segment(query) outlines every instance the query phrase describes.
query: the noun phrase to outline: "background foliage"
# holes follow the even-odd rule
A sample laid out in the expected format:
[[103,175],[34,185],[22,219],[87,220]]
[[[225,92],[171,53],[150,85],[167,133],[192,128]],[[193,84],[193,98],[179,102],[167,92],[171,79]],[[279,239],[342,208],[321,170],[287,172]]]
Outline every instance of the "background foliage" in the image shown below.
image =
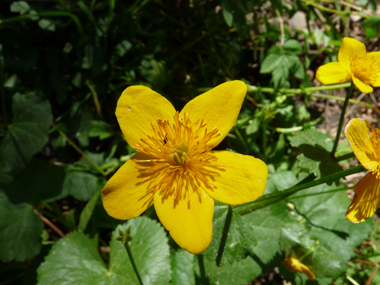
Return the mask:
[[[0,1],[0,93],[1,97],[0,150],[0,284],[139,284],[124,246],[115,239],[120,229],[125,231],[131,224],[131,251],[144,284],[260,284],[264,282],[279,284],[286,280],[295,284],[337,284],[364,284],[372,273],[372,266],[355,261],[359,259],[375,264],[379,262],[378,225],[373,219],[357,225],[346,221],[344,214],[350,202],[339,179],[303,191],[270,205],[263,203],[253,211],[243,213],[218,202],[215,209],[212,245],[202,254],[194,256],[179,248],[160,224],[152,207],[141,217],[126,222],[113,219],[106,214],[100,200],[100,192],[106,181],[133,153],[123,138],[114,115],[117,99],[126,87],[136,84],[146,85],[168,98],[178,110],[196,95],[227,80],[239,79],[248,83],[248,94],[237,122],[229,135],[218,147],[258,157],[268,164],[270,174],[266,194],[277,193],[302,181],[325,177],[348,168],[348,159],[354,157],[344,141],[339,147],[336,160],[329,156],[335,138],[312,127],[323,121],[316,99],[320,97],[341,100],[332,93],[319,93],[313,75],[321,64],[335,60],[343,36],[354,36],[366,41],[368,50],[378,49],[380,17],[376,0],[338,1],[319,0],[267,1],[255,0],[187,1],[145,0],[123,1],[109,0],[75,1]],[[316,281],[309,281],[305,275],[288,272],[281,262],[288,256],[300,257],[313,248],[313,252],[303,261],[316,274]],[[373,284],[380,284],[380,274],[373,279]],[[370,102],[368,108],[376,109]]]

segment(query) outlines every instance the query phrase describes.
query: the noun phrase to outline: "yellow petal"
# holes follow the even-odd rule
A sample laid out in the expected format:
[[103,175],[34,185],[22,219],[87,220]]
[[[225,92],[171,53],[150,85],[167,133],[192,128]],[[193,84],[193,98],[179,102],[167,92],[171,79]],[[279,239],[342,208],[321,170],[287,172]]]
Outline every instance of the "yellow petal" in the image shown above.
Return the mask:
[[371,93],[373,90],[373,88],[369,85],[363,82],[359,79],[353,76],[353,82],[355,85],[361,92],[366,93]]
[[187,112],[192,123],[198,120],[203,120],[207,125],[207,130],[212,130],[217,127],[221,135],[208,143],[209,146],[213,148],[221,142],[229,132],[232,127],[235,123],[239,113],[248,88],[244,82],[236,80],[236,81],[227,82],[219,85],[216,87],[198,96],[186,104],[180,114],[183,117]]
[[331,62],[326,64],[319,67],[316,74],[316,79],[325,85],[343,83],[351,80],[351,74],[341,63],[337,62]]
[[366,48],[364,44],[357,40],[353,38],[345,37],[339,51],[338,56],[338,61],[344,66],[348,69],[350,70],[350,56],[351,58],[355,56],[360,57],[362,57],[366,55]]
[[372,129],[367,120],[353,118],[347,125],[345,131],[345,135],[351,146],[351,147],[357,158],[365,169],[372,170],[376,168],[379,160],[377,156],[376,148],[372,144],[369,136],[372,131]]
[[292,257],[288,257],[282,262],[286,267],[288,271],[293,272],[298,272],[306,274],[308,276],[309,280],[315,280],[315,276],[313,272],[304,264],[302,263],[297,259]]
[[362,222],[371,217],[375,213],[376,209],[380,207],[380,180],[375,177],[377,176],[370,172],[356,184],[355,189],[355,195],[348,209],[346,214],[346,218],[350,221],[356,223]]
[[155,124],[158,119],[167,120],[172,123],[175,110],[171,103],[165,98],[149,88],[144,86],[131,86],[124,90],[117,104],[116,115],[121,129],[127,142],[131,147],[140,142],[140,139],[152,133],[151,123]]
[[122,166],[108,181],[104,187],[101,194],[103,205],[108,214],[114,218],[123,220],[135,218],[145,211],[153,202],[153,194],[147,194],[148,182],[140,183],[144,176],[136,167],[141,165],[146,166],[152,166],[152,163],[141,163],[133,161],[135,159],[148,159],[148,155],[137,153]]
[[154,205],[158,216],[161,222],[179,246],[193,254],[197,254],[203,252],[210,244],[212,236],[212,220],[214,212],[214,200],[205,192],[201,189],[197,189],[198,193],[190,189],[183,188],[181,197],[176,204],[175,201],[174,194],[164,198],[157,192],[154,196]]
[[205,188],[208,194],[215,199],[224,203],[235,205],[253,201],[262,196],[266,187],[268,172],[268,166],[262,161],[252,156],[243,155],[227,151],[216,151],[210,153],[218,158],[217,163],[222,166],[219,170],[213,168],[212,171],[217,171],[219,175],[214,176],[212,181],[209,182],[217,188],[212,190]]
[[373,72],[375,76],[374,80],[372,80],[371,85],[375,87],[380,87],[380,51],[376,51],[378,52],[371,52],[366,55],[370,60],[368,61],[372,62],[373,67],[372,68]]

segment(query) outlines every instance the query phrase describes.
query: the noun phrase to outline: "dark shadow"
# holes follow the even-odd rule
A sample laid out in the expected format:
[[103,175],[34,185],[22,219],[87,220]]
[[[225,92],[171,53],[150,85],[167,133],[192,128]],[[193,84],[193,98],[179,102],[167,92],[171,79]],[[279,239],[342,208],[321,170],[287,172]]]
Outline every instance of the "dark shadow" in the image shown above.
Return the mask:
[[206,275],[205,267],[203,257],[204,259],[203,255],[200,254],[195,256],[198,258],[198,262],[199,268],[200,276],[197,276],[195,273],[195,277],[196,281],[195,284],[200,285],[209,285],[210,283],[209,279]]
[[349,237],[349,235],[348,233],[336,230],[333,230],[319,225],[315,224],[312,222],[310,220],[307,216],[297,210],[296,206],[295,209],[295,211],[307,221],[311,226],[328,231],[332,232],[333,233],[341,238],[345,240]]
[[9,184],[4,185],[0,185],[1,189],[3,189],[8,197],[8,198],[13,204],[17,204],[25,202],[31,204],[35,204],[39,203],[43,200],[53,199],[61,196],[63,189],[63,185],[65,177],[65,168],[56,166],[45,161],[34,158],[20,173],[15,176],[14,181]]
[[[299,147],[305,157],[317,162],[319,162],[319,167],[318,167],[321,174],[321,178],[337,172],[343,171],[343,168],[331,157],[330,152],[326,150],[326,149],[319,145],[315,145],[303,144],[299,146]],[[337,181],[334,182],[337,183]]]
[[219,268],[222,258],[223,254],[227,239],[229,230],[230,228],[232,217],[232,209],[229,205],[225,223],[225,224],[223,229],[221,241],[219,246],[218,253],[216,260],[216,264]]

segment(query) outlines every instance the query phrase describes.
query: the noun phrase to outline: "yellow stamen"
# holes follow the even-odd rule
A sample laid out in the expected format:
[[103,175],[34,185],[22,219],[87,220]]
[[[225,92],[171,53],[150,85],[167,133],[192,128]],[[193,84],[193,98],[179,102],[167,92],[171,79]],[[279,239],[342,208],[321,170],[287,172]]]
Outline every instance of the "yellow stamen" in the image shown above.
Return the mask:
[[380,72],[380,61],[367,54],[362,57],[355,56],[351,57],[350,58],[350,68],[355,77],[359,79],[363,82],[367,84],[373,85],[378,79]]
[[[198,193],[198,198],[201,199],[200,195],[199,188],[206,188],[213,191],[217,188],[212,184],[215,176],[220,176],[216,170],[223,170],[223,165],[218,164],[215,157],[209,153],[212,149],[208,145],[209,141],[220,136],[217,127],[210,131],[202,120],[192,123],[187,113],[181,119],[177,111],[174,116],[174,123],[171,125],[169,121],[157,120],[156,125],[152,124],[153,135],[145,138],[141,138],[141,143],[135,144],[135,149],[152,157],[151,159],[141,160],[134,161],[143,164],[137,168],[141,171],[141,183],[149,181],[149,185],[147,193],[159,193],[165,199],[172,195],[174,196],[175,205],[181,200],[187,200],[190,208],[190,197],[187,191],[194,191]],[[149,163],[148,167],[144,163]]]

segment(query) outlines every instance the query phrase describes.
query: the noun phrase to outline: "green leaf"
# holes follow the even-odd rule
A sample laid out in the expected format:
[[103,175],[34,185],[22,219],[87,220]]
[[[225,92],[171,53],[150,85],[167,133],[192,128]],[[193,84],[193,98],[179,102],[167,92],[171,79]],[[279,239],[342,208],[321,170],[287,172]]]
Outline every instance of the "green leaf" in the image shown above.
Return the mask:
[[285,42],[283,47],[285,52],[289,53],[290,54],[299,55],[302,51],[302,47],[298,40],[290,39]]
[[18,78],[17,74],[14,74],[8,78],[4,84],[4,87],[9,88],[14,88],[18,80]]
[[[116,284],[117,276],[108,271],[106,266],[100,256],[95,243],[87,236],[78,232],[72,232],[70,235],[60,240],[55,244],[53,246],[45,260],[38,269],[38,285],[63,284],[83,285],[90,284]],[[121,281],[125,278],[119,277]]]
[[336,172],[342,171],[343,169],[330,155],[334,143],[334,139],[330,135],[321,133],[314,128],[306,130],[300,132],[294,136],[289,136],[288,138],[292,146],[299,147],[302,153],[302,154],[297,157],[299,161],[299,166],[305,169],[319,178],[332,174]]
[[367,18],[361,23],[361,26],[365,29],[366,33],[366,38],[371,38],[376,37],[378,29],[378,28],[380,25],[380,16],[375,15]]
[[304,261],[315,274],[317,278],[332,278],[334,279],[346,270],[348,262],[355,253],[355,247],[361,244],[371,231],[372,225],[370,220],[364,223],[354,224],[346,220],[345,213],[350,201],[347,197],[345,191],[333,191],[336,187],[324,185],[320,185],[299,193],[291,197],[296,209],[296,214],[293,219],[293,223],[289,223],[282,229],[283,235],[281,242],[283,249],[287,251],[287,255],[291,255],[299,258],[303,255],[314,245],[315,249]]
[[324,193],[325,191],[337,189],[336,186],[320,185],[299,193],[294,196],[295,197],[308,194],[319,194],[303,198],[294,199],[294,204],[301,215],[303,215],[315,226],[334,231],[343,238],[345,239],[346,246],[349,246],[353,249],[365,239],[368,235],[372,226],[371,221],[355,224],[346,219],[345,214],[350,203],[350,201],[347,197],[345,191],[340,191]]
[[253,254],[256,243],[254,231],[244,218],[232,211],[229,206],[217,201],[214,214],[213,229],[213,234],[212,241],[208,249],[203,253],[209,260],[216,260],[217,265],[221,266],[227,263],[232,263],[247,257],[249,254]]
[[[330,247],[326,248],[325,243],[330,238],[334,239],[335,237],[330,235],[330,233],[321,229],[314,229],[308,224],[303,221],[298,222],[295,218],[292,223],[289,223],[286,227],[282,229],[281,246],[285,251],[285,255],[294,257],[298,259],[304,255],[314,246],[315,248],[312,253],[303,259],[301,262],[308,266],[311,271],[315,274],[317,279],[324,277],[335,277],[341,274],[344,267],[340,257],[333,251],[332,251]],[[293,281],[296,277],[295,275],[287,271],[284,266],[280,267],[281,272],[288,281]],[[328,239],[326,241],[320,240],[316,235],[322,236],[325,234],[324,239]]]
[[228,8],[224,8],[222,9],[224,20],[225,18],[225,21],[228,26],[228,27],[232,27],[233,23],[233,16],[232,12],[227,9]]
[[130,249],[140,276],[144,285],[153,284],[165,284],[169,283],[171,274],[170,269],[170,256],[168,242],[165,231],[160,224],[146,217],[138,217],[122,225],[119,225],[112,235],[111,248],[111,256],[110,267],[115,274],[131,276],[127,284],[134,284],[139,285],[126,251],[123,244],[114,238],[119,235],[119,229],[124,231],[131,225],[131,230],[130,234],[134,237],[130,243]]
[[281,228],[286,226],[289,218],[289,214],[287,210],[285,201],[280,201],[280,202],[252,212],[244,216],[249,225],[253,228],[255,237],[257,241],[257,245],[254,249],[254,255],[259,258],[261,262],[265,264],[269,263],[276,254],[280,252],[280,244]]
[[92,127],[91,120],[92,122],[95,118],[91,110],[87,104],[82,105],[79,103],[74,103],[70,112],[70,116],[67,121],[68,132],[67,135],[71,138],[77,138],[81,146],[89,146],[89,132]]
[[24,14],[30,10],[30,7],[28,3],[24,1],[16,1],[11,4],[10,9],[11,11],[17,13]]
[[361,24],[362,27],[366,28],[370,28],[376,27],[376,28],[380,26],[380,16],[374,15],[375,16],[370,16],[364,20]]
[[244,29],[246,26],[246,20],[245,15],[249,13],[249,9],[246,9],[245,5],[242,5],[233,0],[222,0],[221,3],[223,16],[226,23],[229,27],[230,27],[234,26],[238,32],[239,34],[243,33]]
[[38,254],[41,248],[41,235],[43,227],[43,224],[39,217],[35,214],[32,206],[26,203],[14,204],[10,202],[4,192],[0,190],[0,260],[4,261],[8,261],[12,260],[21,261],[31,258]]
[[172,271],[172,277],[171,284],[176,285],[195,285],[194,260],[194,255],[184,250],[180,249],[175,253],[173,258],[171,267]]
[[40,20],[39,19],[38,13],[34,10],[30,10],[29,12],[29,16],[32,21]]
[[32,159],[25,169],[15,176],[15,180],[11,183],[2,186],[10,200],[14,203],[20,203],[25,202],[31,204],[36,204],[44,200],[52,201],[66,196],[68,192],[63,190],[63,184],[65,176],[65,168],[59,167],[39,159]]
[[273,71],[279,66],[281,65],[285,55],[283,55],[279,53],[274,53],[272,54],[268,54],[263,61],[261,65],[260,72],[262,74],[269,73]]
[[103,121],[91,121],[91,123],[93,126],[89,131],[89,136],[92,137],[99,137],[100,140],[103,140],[107,138],[112,136],[113,134],[111,126],[107,123]]
[[120,57],[124,56],[127,52],[128,51],[132,48],[132,44],[127,40],[123,40],[123,41],[116,45],[115,49],[115,53]]
[[52,119],[50,105],[47,101],[40,98],[33,93],[27,95],[23,95],[16,93],[12,99],[12,107],[13,121],[8,128],[0,142],[0,181],[3,183],[8,183],[12,181],[14,175],[23,169],[29,162],[33,155],[42,149],[47,142],[48,138],[48,132]]
[[282,172],[277,172],[273,174],[270,175],[269,179],[275,186],[278,191],[279,191],[290,188],[298,183],[298,181],[294,173],[290,171],[280,171]]
[[225,264],[224,266],[218,267],[215,262],[203,257],[203,255],[195,256],[195,264],[196,284],[217,284],[221,285],[242,284],[246,284],[253,280],[253,279],[261,274],[261,270],[260,266],[256,263],[252,257],[249,257],[239,262],[236,262],[232,264]]
[[38,24],[42,29],[50,31],[55,31],[55,25],[53,21],[49,19],[40,19],[38,22]]
[[136,266],[145,285],[154,284],[168,284],[170,279],[170,268],[169,247],[167,243],[167,238],[163,227],[156,222],[145,217],[138,217],[117,228],[113,234],[110,246],[110,260],[108,269],[99,254],[97,244],[87,236],[79,232],[73,232],[68,236],[58,241],[52,248],[44,263],[42,263],[38,270],[38,285],[51,284],[72,284],[76,285],[108,284],[117,284],[139,285],[137,278],[130,261],[126,250],[123,244],[115,239],[120,229],[125,230],[131,225],[131,235],[134,237],[130,243],[130,247]]
[[79,220],[78,231],[83,232],[86,228],[89,221],[90,220],[98,200],[100,195],[101,191],[96,192],[86,205],[81,213]]
[[90,173],[81,171],[72,171],[68,170],[64,182],[63,187],[63,191],[68,194],[81,201],[88,201],[93,195],[101,190],[104,186],[106,181],[103,177],[98,177]]

